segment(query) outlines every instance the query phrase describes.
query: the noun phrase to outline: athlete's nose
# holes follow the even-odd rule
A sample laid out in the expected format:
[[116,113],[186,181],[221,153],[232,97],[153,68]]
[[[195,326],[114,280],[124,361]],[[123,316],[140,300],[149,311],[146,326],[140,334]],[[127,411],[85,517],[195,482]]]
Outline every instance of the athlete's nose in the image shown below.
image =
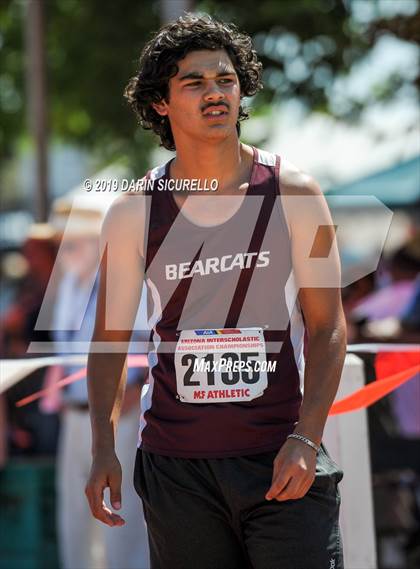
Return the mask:
[[225,98],[225,95],[222,90],[219,86],[216,81],[208,81],[207,83],[207,87],[203,96],[204,100],[209,101],[217,101],[217,102]]

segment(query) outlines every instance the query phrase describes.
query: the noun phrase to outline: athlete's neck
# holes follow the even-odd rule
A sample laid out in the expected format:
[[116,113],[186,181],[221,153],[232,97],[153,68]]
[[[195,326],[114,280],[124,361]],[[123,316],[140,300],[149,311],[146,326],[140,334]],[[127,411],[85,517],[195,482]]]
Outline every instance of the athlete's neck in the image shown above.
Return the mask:
[[[173,179],[198,179],[204,185],[205,179],[209,185],[213,179],[218,179],[218,189],[213,193],[224,194],[236,193],[240,184],[249,179],[248,175],[252,164],[253,156],[252,149],[243,145],[236,136],[234,139],[227,139],[217,144],[208,144],[189,146],[177,145],[176,157],[171,164],[169,176]],[[176,194],[186,194],[189,192],[180,190]]]

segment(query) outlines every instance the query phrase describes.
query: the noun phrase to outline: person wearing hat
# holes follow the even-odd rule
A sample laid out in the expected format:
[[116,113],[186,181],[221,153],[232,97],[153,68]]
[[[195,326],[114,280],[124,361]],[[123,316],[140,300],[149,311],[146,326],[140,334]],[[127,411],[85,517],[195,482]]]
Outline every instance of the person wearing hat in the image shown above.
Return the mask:
[[[130,478],[134,465],[134,449],[137,441],[140,386],[144,380],[144,369],[130,368],[128,372],[128,382],[116,444],[119,449],[121,459],[125,464],[125,477],[122,483],[128,498],[124,509],[128,523],[116,533],[91,517],[83,491],[91,460],[91,435],[86,378],[69,384],[61,392],[61,427],[58,448],[57,470],[58,524],[61,561],[63,569],[85,568],[95,566],[126,569],[148,568],[149,556],[145,523],[139,524],[138,500]],[[55,238],[60,244],[57,260],[61,271],[53,311],[53,328],[52,333],[56,346],[55,351],[69,353],[72,342],[89,342],[93,332],[98,284],[99,238],[104,212],[90,204],[77,203],[62,198],[54,203],[49,221],[56,231]],[[49,386],[60,377],[67,376],[79,370],[80,366],[53,366],[47,380]],[[139,308],[137,329],[146,329],[148,324],[139,321],[145,318],[145,307],[142,301]],[[52,399],[45,399],[41,404],[46,413],[58,403],[53,391]],[[132,339],[141,340],[141,335],[134,331]]]

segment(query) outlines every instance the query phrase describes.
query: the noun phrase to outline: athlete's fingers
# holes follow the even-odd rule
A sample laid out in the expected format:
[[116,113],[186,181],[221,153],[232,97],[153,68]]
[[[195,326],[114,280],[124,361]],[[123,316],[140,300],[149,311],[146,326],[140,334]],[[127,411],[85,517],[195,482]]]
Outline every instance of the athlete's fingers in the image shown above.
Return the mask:
[[302,486],[301,479],[296,475],[290,478],[288,483],[278,494],[274,496],[274,499],[281,501],[291,499],[296,499],[300,497],[300,493]]
[[98,483],[90,482],[85,489],[85,493],[87,497],[92,514],[95,518],[99,520],[108,525],[113,525],[112,520],[108,519],[108,518],[103,510],[103,494],[104,488],[103,484]]
[[116,525],[124,525],[125,521],[119,516],[113,513],[106,506],[103,497],[104,486],[102,484],[94,483],[88,485],[85,491],[93,516],[100,521],[112,527]]
[[276,495],[285,487],[293,473],[290,468],[290,464],[285,461],[282,455],[282,449],[277,455],[273,463],[273,467],[272,482],[270,487],[265,497],[268,501]]
[[113,472],[114,473],[110,474],[108,480],[109,480],[110,496],[110,501],[113,508],[119,510],[121,507],[122,500],[121,497],[121,485],[122,481],[121,473],[117,473]]
[[275,498],[280,501],[290,499],[298,499],[303,497],[307,493],[313,482],[316,476],[309,476],[306,474],[302,475],[297,472],[292,478],[288,486],[281,491]]
[[102,500],[103,492],[103,488],[98,484],[94,484],[90,479],[85,488],[85,494],[89,504],[93,516],[96,508],[97,498],[96,496],[98,495],[100,500]]
[[121,526],[125,524],[125,520],[120,516],[118,514],[114,513],[106,506],[106,505],[104,500],[102,503],[102,511],[107,520],[109,520],[112,522],[112,526]]
[[313,484],[314,478],[306,480],[306,481],[298,490],[299,496],[297,497],[301,497],[305,496]]
[[291,477],[291,473],[283,469],[273,475],[273,478],[271,486],[266,494],[265,499],[270,500],[280,493],[283,489],[288,483]]

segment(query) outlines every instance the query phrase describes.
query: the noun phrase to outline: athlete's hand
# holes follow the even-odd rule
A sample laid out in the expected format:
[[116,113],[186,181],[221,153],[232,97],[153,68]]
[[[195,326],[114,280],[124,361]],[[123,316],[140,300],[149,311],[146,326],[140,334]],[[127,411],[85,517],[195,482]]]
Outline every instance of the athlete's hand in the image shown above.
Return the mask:
[[110,526],[121,526],[125,524],[125,520],[117,514],[112,512],[107,506],[104,499],[104,489],[109,486],[111,506],[118,511],[121,507],[121,492],[122,472],[120,463],[114,451],[99,453],[94,456],[88,481],[85,488],[85,492],[92,513],[95,518]]
[[316,468],[316,452],[302,441],[291,439],[287,439],[278,453],[274,461],[274,466],[271,486],[265,496],[267,500],[275,499],[279,501],[302,498],[307,492],[311,486],[315,478]]

